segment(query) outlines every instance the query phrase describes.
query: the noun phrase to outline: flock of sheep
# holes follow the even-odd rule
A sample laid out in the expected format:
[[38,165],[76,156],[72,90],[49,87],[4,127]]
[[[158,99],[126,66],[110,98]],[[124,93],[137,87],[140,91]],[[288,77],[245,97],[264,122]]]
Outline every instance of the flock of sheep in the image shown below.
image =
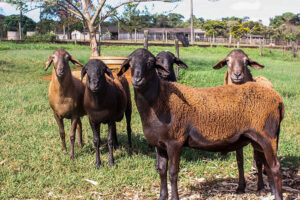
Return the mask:
[[[161,182],[159,200],[168,199],[167,174],[168,168],[171,185],[171,199],[179,199],[177,184],[181,152],[184,146],[209,151],[225,153],[236,150],[236,156],[239,172],[239,181],[237,193],[244,193],[246,185],[243,166],[243,147],[251,143],[254,150],[254,157],[258,173],[257,191],[264,190],[262,171],[263,165],[268,177],[269,183],[276,200],[282,199],[282,183],[279,160],[277,154],[280,125],[284,115],[284,106],[283,101],[279,94],[272,88],[272,84],[265,77],[252,77],[247,65],[257,69],[265,67],[250,58],[241,50],[234,50],[212,68],[217,69],[227,65],[228,69],[225,75],[225,86],[206,88],[197,88],[176,83],[176,79],[173,67],[174,63],[183,68],[187,68],[186,64],[169,51],[164,51],[155,56],[146,49],[138,49],[131,53],[122,65],[116,77],[114,77],[110,69],[99,59],[91,59],[84,67],[75,58],[63,49],[58,49],[48,59],[45,70],[53,63],[52,80],[49,87],[49,102],[58,125],[63,148],[66,152],[65,134],[63,120],[65,118],[71,119],[71,131],[70,135],[71,147],[70,158],[74,157],[75,130],[78,129],[79,145],[82,145],[82,125],[79,118],[87,114],[93,134],[97,169],[101,165],[99,149],[100,143],[100,123],[108,124],[108,136],[109,160],[110,165],[114,165],[113,148],[118,145],[115,123],[122,120],[124,113],[126,118],[127,125],[128,143],[131,148],[131,120],[132,106],[129,85],[123,74],[131,67],[131,82],[134,89],[134,98],[141,120],[144,134],[149,144],[155,147],[156,153],[156,168],[160,176]],[[83,82],[72,76],[69,61],[82,67],[81,80],[86,74],[86,82]]]

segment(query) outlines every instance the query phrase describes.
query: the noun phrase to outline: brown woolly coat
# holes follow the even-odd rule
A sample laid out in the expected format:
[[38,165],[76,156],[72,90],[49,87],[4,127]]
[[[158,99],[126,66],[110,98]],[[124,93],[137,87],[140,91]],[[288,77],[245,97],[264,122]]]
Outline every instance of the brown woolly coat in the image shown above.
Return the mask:
[[50,83],[49,90],[49,103],[54,112],[61,117],[70,119],[73,115],[74,118],[75,116],[80,117],[84,115],[85,115],[85,111],[84,111],[82,102],[83,102],[84,87],[80,80],[79,80],[71,75],[71,72],[67,73],[63,80],[59,82],[55,73],[55,69],[53,67],[52,74],[52,79]]
[[[262,76],[253,77],[250,71],[251,70],[247,70],[245,75],[246,79],[245,82],[252,81],[259,83],[267,87],[272,88],[273,88],[273,86],[271,82],[266,78]],[[228,71],[226,71],[224,78],[224,85],[232,85],[234,84],[228,76]]]
[[[202,149],[213,151],[231,151],[228,146],[224,149],[218,145],[218,141],[237,141],[240,134],[250,129],[263,134],[263,137],[273,139],[274,136],[264,131],[265,129],[267,120],[275,120],[278,127],[283,117],[284,110],[283,105],[283,100],[277,92],[254,82],[249,82],[239,86],[234,85],[230,86],[223,86],[211,88],[195,88],[190,86],[186,86],[178,83],[168,82],[160,80],[160,92],[156,102],[151,106],[144,106],[150,110],[143,109],[143,105],[139,105],[138,100],[137,102],[145,135],[148,141],[152,145],[160,145],[158,141],[167,139],[169,141],[173,139],[183,143],[190,142],[188,145],[193,147],[193,141],[188,133],[193,129],[195,139],[205,143]],[[159,138],[152,138],[154,125],[159,131],[166,127],[164,132],[159,134]],[[276,150],[276,140],[272,140],[272,147]]]
[[124,113],[129,104],[131,108],[131,99],[129,85],[126,78],[123,76],[118,77],[114,80],[105,74],[107,83],[105,90],[98,95],[99,101],[94,98],[92,92],[86,88],[84,96],[84,107],[88,115],[94,120],[98,122],[105,123],[109,121],[121,121],[123,117]]

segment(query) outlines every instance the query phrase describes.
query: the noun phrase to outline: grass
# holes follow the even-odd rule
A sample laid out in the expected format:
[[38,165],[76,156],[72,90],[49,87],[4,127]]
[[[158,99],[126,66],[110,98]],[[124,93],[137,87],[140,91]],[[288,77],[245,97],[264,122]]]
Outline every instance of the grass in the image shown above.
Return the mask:
[[[19,44],[4,42],[0,42],[0,187],[0,199],[14,198],[19,199],[35,198],[40,199],[50,198],[69,199],[81,198],[86,199],[120,199],[137,197],[141,199],[151,199],[156,198],[159,191],[159,177],[154,168],[155,158],[154,153],[147,153],[147,143],[143,135],[140,119],[134,104],[133,107],[132,124],[134,153],[130,157],[128,150],[125,120],[117,124],[118,138],[122,146],[114,152],[116,167],[109,167],[108,162],[108,149],[106,144],[107,134],[107,125],[101,125],[101,160],[103,164],[99,170],[94,169],[95,156],[91,130],[86,116],[83,120],[83,137],[85,145],[83,148],[75,147],[75,160],[70,160],[68,154],[63,154],[57,126],[48,102],[48,90],[49,82],[41,78],[52,73],[43,71],[47,59],[56,48],[65,48],[82,63],[86,63],[90,55],[90,48],[86,46],[47,44]],[[244,49],[250,57],[267,66],[262,70],[252,70],[253,75],[262,75],[268,78],[273,84],[275,89],[282,95],[285,105],[285,116],[281,130],[279,149],[278,153],[282,161],[282,166],[294,169],[300,166],[300,73],[300,58],[293,59],[289,53],[282,55],[282,51],[274,50],[264,50],[264,56],[260,58],[258,49]],[[184,149],[180,165],[181,169],[179,181],[180,188],[186,188],[186,192],[195,192],[195,185],[192,180],[203,177],[213,184],[219,178],[232,178],[236,183],[237,169],[234,152],[223,158],[217,153],[211,153],[188,149]],[[226,48],[206,48],[191,47],[180,49],[180,57],[189,66],[189,70],[180,70],[179,81],[184,84],[200,87],[209,87],[222,85],[225,68],[220,70],[213,70],[212,66],[227,55],[230,49]],[[112,56],[127,56],[138,47],[130,46],[102,46],[102,54]],[[251,146],[244,149],[245,159],[245,172],[249,172],[253,162]],[[66,139],[68,150],[70,150],[69,134],[70,122],[65,120]],[[173,47],[149,47],[154,54],[166,49],[173,51]],[[84,179],[96,180],[99,185],[93,185]]]

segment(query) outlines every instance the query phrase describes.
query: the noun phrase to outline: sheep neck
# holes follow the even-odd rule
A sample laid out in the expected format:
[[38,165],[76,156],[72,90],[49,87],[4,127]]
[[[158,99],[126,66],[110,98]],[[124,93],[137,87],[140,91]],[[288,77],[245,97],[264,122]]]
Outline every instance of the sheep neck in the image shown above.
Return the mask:
[[57,91],[61,94],[65,94],[68,90],[69,92],[69,89],[73,87],[72,76],[71,72],[68,69],[66,72],[65,76],[62,78],[57,77],[56,74],[55,69],[53,69],[52,72],[52,81],[56,84],[53,84],[57,87]]
[[[136,103],[137,101],[137,106],[139,110],[143,110],[147,108],[148,107],[144,105],[147,105],[151,107],[156,103],[160,93],[160,82],[158,77],[155,71],[153,69],[152,74],[152,76],[145,88],[141,89],[134,89],[135,97]],[[144,104],[145,103],[147,104]]]
[[101,105],[106,105],[104,101],[105,99],[106,101],[106,98],[102,98],[107,96],[107,91],[108,91],[107,89],[108,85],[106,81],[105,82],[104,80],[103,85],[99,91],[96,92],[92,92],[87,86],[88,93],[91,98],[89,99],[93,99],[95,103],[94,105],[96,110],[97,109],[101,108]]

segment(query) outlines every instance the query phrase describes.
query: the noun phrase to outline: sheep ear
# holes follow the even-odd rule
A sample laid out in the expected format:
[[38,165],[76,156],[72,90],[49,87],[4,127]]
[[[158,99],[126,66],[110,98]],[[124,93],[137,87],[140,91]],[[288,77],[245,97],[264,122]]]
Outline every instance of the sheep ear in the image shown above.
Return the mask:
[[264,66],[253,60],[252,59],[248,59],[248,65],[255,69],[260,69],[264,68]]
[[44,69],[46,72],[48,68],[49,68],[53,61],[52,58],[52,54],[48,59],[48,61],[46,63],[46,67]]
[[114,80],[114,77],[111,70],[107,67],[105,71],[105,72],[108,76]]
[[81,81],[82,81],[86,73],[86,66],[84,66],[81,71]]
[[181,68],[187,69],[188,67],[183,61],[176,57],[175,59],[175,63]]
[[83,65],[74,57],[70,55],[70,61],[74,64],[78,66],[83,67]]
[[163,64],[160,60],[156,60],[155,67],[155,68],[160,69],[163,71],[164,71],[169,74],[170,74],[170,71],[166,69],[165,69]]
[[220,61],[214,66],[212,67],[215,69],[219,69],[225,66],[226,64],[227,66],[226,58],[225,58]]
[[130,60],[131,59],[126,59],[122,64],[120,69],[117,75],[118,76],[120,76],[127,71],[130,66],[129,64]]

